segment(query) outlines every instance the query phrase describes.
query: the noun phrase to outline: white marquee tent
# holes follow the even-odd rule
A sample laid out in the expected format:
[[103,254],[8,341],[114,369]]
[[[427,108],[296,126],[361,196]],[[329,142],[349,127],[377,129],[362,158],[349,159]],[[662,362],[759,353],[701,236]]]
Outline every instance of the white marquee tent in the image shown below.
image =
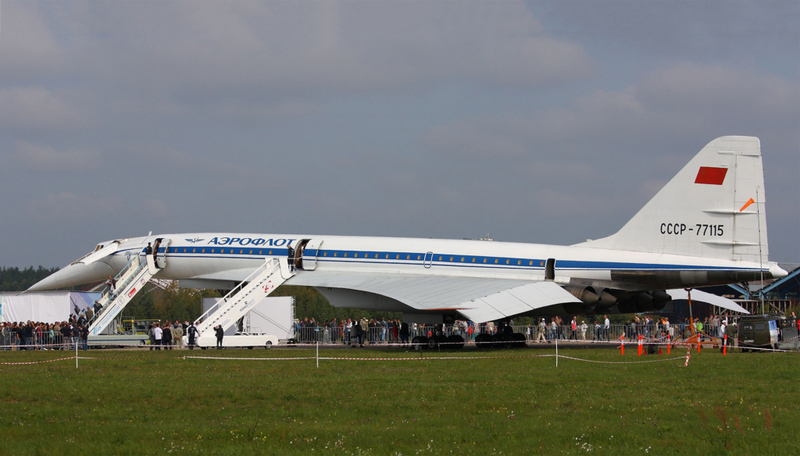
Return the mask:
[[74,292],[62,292],[43,292],[21,293],[4,292],[0,296],[0,322],[25,322],[29,321],[51,323],[69,320],[70,315],[75,315],[92,305],[95,300],[100,298],[100,293]]

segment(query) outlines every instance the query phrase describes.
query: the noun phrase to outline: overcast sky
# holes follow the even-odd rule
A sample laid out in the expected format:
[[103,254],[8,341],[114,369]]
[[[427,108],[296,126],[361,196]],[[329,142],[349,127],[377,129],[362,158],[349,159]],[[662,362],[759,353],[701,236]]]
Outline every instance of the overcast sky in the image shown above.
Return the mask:
[[800,2],[792,1],[560,1],[528,3],[515,1],[177,2],[18,2],[1,0],[0,19],[0,266],[64,266],[104,240],[157,233],[211,231],[474,238],[488,234],[496,240],[569,244],[613,234],[709,141],[724,134],[760,136],[765,169],[770,260],[800,262]]

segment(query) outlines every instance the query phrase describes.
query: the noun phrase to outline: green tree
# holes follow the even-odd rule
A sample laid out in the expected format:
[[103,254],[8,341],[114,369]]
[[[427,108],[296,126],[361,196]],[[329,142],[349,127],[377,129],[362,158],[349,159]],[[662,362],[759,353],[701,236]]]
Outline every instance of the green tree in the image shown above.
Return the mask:
[[24,291],[34,284],[59,270],[59,268],[45,268],[40,265],[38,268],[29,267],[22,270],[16,267],[0,267],[0,291]]

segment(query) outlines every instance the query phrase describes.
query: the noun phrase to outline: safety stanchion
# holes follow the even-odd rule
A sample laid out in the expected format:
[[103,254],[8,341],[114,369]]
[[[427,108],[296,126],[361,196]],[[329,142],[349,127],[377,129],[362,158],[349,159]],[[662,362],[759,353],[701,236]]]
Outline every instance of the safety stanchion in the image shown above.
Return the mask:
[[700,333],[698,331],[697,338],[697,353],[700,353],[702,342],[701,344],[702,337]]
[[621,356],[624,356],[624,334],[620,337],[621,341]]
[[556,367],[558,367],[558,337],[556,337],[555,342],[555,355]]
[[643,336],[640,334],[638,337],[638,356],[642,356],[643,348]]
[[689,345],[686,356],[685,365],[683,366],[687,367],[689,363],[691,351],[691,345]]
[[724,335],[723,343],[723,347],[722,352],[723,352],[723,356],[726,356],[727,350],[727,334]]
[[669,355],[671,352],[671,338],[669,334],[667,334],[667,354]]

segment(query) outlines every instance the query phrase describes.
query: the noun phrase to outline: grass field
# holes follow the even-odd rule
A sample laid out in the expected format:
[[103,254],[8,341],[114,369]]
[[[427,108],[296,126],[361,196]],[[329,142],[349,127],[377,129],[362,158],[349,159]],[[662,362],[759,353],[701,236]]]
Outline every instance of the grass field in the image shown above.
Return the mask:
[[[560,358],[558,368],[553,357],[533,357],[554,352],[532,349],[429,353],[424,356],[491,356],[495,359],[387,361],[319,361],[268,361],[181,359],[183,355],[226,357],[314,357],[313,350],[296,349],[156,352],[130,350],[81,352],[80,368],[76,369],[74,360],[32,365],[0,365],[0,454],[16,455],[41,454],[302,454],[329,452],[337,454],[581,454],[799,454],[800,406],[798,391],[800,356],[796,353],[766,354],[729,353],[725,358],[717,351],[693,352],[689,367],[683,367],[683,360],[643,364],[595,364]],[[639,357],[630,348],[623,359],[616,350],[561,350],[559,354],[600,361],[627,362],[660,359],[656,356]],[[322,350],[320,356],[419,357],[416,353],[398,349]],[[0,352],[0,362],[39,361],[70,356],[70,352]],[[684,349],[673,351],[672,357],[686,355]]]

